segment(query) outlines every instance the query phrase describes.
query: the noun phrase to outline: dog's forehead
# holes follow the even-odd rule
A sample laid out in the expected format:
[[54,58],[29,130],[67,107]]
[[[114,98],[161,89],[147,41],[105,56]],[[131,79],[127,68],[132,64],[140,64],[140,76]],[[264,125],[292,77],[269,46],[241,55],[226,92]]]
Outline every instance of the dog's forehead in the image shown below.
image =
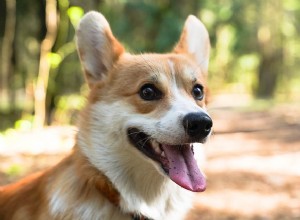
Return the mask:
[[203,74],[201,74],[201,69],[192,61],[186,57],[182,55],[174,54],[163,54],[165,55],[157,54],[145,54],[143,55],[130,55],[129,57],[125,57],[120,63],[119,68],[117,68],[119,73],[117,77],[125,78],[128,77],[134,77],[135,80],[142,79],[147,80],[155,82],[170,82],[174,81],[174,78],[177,82],[184,81],[190,82],[203,81]]

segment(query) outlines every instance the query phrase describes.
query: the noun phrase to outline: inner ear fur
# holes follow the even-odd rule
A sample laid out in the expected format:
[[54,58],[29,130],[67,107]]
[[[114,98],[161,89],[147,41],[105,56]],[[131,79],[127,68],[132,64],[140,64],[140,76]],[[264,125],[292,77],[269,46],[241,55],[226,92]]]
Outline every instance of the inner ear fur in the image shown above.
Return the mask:
[[203,73],[207,74],[209,60],[210,46],[210,42],[208,32],[204,25],[199,19],[192,15],[189,15],[185,22],[179,41],[175,47],[174,52],[188,55],[194,58],[197,63],[200,67]]
[[119,41],[115,38],[107,21],[103,15],[97,12],[92,11],[86,14],[82,19],[77,30],[77,48],[81,63],[83,67],[87,84],[91,87],[97,82],[104,79],[109,71],[113,66],[114,64],[124,52],[124,48]]

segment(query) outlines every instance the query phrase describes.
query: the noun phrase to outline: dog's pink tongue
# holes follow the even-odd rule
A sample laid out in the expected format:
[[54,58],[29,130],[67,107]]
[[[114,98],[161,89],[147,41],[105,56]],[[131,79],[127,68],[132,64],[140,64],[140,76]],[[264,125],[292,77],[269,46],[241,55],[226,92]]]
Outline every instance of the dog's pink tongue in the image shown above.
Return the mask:
[[203,192],[206,188],[206,180],[204,176],[201,172],[198,167],[192,151],[191,147],[183,147],[167,145],[162,145],[164,151],[167,158],[169,162],[169,175],[172,181],[184,188],[191,191],[196,192]]

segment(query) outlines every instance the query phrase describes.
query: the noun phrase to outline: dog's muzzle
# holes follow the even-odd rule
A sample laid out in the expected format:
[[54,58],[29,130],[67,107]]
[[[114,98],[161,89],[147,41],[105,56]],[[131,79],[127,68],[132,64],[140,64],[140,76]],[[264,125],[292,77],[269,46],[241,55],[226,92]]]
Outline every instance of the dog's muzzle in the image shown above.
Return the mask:
[[205,177],[200,170],[194,157],[194,150],[193,143],[196,142],[204,143],[209,135],[213,124],[211,119],[206,113],[190,113],[184,116],[182,120],[183,128],[186,134],[185,140],[174,144],[167,143],[163,140],[155,140],[152,136],[137,128],[128,128],[127,133],[130,142],[142,153],[149,158],[159,163],[166,175],[168,175],[172,181],[184,188],[196,192],[201,192],[205,190],[206,186],[206,182]]

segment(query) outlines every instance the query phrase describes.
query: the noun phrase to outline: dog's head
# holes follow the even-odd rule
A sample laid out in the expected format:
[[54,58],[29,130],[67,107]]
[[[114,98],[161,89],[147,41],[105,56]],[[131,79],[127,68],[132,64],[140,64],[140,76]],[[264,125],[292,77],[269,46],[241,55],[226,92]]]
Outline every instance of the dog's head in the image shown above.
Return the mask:
[[[82,20],[77,31],[77,42],[79,55],[84,69],[86,79],[90,89],[89,103],[82,120],[83,128],[81,128],[84,138],[85,151],[92,151],[91,156],[95,163],[99,163],[99,156],[114,152],[123,155],[128,152],[134,157],[142,158],[159,168],[160,172],[168,176],[177,184],[191,191],[203,191],[205,187],[205,179],[198,167],[194,158],[193,142],[204,143],[210,134],[212,127],[212,121],[205,110],[206,94],[206,79],[210,46],[208,34],[203,24],[195,16],[189,16],[186,21],[179,41],[172,52],[167,54],[148,54],[132,55],[125,52],[124,48],[113,35],[106,19],[100,14],[96,12],[89,12]],[[119,163],[120,157],[112,162],[102,157],[103,162],[100,166],[104,167],[103,163]]]

